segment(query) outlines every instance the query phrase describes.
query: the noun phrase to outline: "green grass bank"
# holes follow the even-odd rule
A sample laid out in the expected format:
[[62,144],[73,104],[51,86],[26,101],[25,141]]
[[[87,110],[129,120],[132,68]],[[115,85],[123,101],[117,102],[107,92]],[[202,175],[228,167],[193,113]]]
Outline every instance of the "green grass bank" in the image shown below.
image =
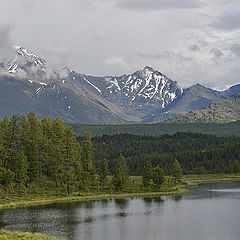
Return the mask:
[[69,196],[62,192],[58,190],[52,181],[45,180],[35,189],[25,190],[23,191],[19,189],[11,192],[5,195],[0,195],[0,209],[32,206],[49,204],[56,203],[98,200],[110,198],[124,198],[131,197],[158,196],[168,195],[185,194],[189,193],[187,187],[197,185],[197,184],[215,182],[240,181],[240,174],[204,174],[200,175],[184,175],[181,182],[176,186],[169,184],[167,180],[161,188],[161,192],[156,192],[144,191],[141,187],[141,177],[137,176],[133,176],[129,177],[129,188],[124,192],[111,192],[102,190],[96,191],[82,192],[74,192]]
[[[152,197],[156,196],[186,194],[190,192],[187,188],[191,186],[195,186],[199,184],[215,182],[233,182],[240,181],[240,174],[205,174],[201,175],[187,175],[183,176],[182,181],[177,186],[173,186],[167,181],[163,185],[160,192],[145,192],[140,188],[141,182],[141,177],[135,176],[130,177],[129,180],[130,188],[126,190],[128,192],[120,193],[94,192],[75,192],[70,196],[64,196],[62,192],[58,192],[56,188],[52,182],[46,180],[42,182],[38,189],[25,192],[18,191],[14,193],[9,193],[8,195],[4,196],[1,195],[0,202],[0,209],[18,207],[25,207],[29,206],[50,204],[54,203],[58,203],[82,201],[88,201],[105,199],[112,198],[123,198],[146,197]],[[16,240],[14,239],[22,240],[65,240],[62,238],[58,238],[40,234],[38,233],[26,233],[9,231],[0,229],[0,240]]]
[[24,232],[26,233],[15,231],[9,231],[1,229],[0,230],[0,239],[3,240],[37,240],[67,240],[63,238],[58,238],[45,235],[38,233],[32,233]]

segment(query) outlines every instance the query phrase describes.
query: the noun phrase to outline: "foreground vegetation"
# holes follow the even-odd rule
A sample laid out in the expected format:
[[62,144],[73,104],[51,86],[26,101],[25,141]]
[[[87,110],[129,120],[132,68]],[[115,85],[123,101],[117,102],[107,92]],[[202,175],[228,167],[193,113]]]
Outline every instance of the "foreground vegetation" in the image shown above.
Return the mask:
[[25,233],[14,231],[9,231],[0,229],[0,239],[3,240],[25,240],[29,239],[34,240],[65,240],[62,238],[51,237],[49,236],[37,233]]
[[14,191],[5,195],[6,196],[1,195],[0,202],[0,209],[32,206],[39,205],[43,205],[55,203],[59,203],[79,201],[83,201],[98,200],[109,198],[122,198],[135,197],[152,196],[169,195],[186,194],[190,192],[186,187],[192,186],[203,183],[216,182],[231,182],[240,181],[240,174],[203,174],[201,175],[184,175],[181,180],[175,187],[174,183],[174,179],[172,177],[166,176],[166,180],[162,186],[160,191],[147,190],[142,188],[142,178],[139,176],[130,176],[128,180],[128,186],[124,192],[110,192],[106,190],[100,191],[90,191],[86,192],[82,191],[72,193],[71,196],[67,196],[58,190],[53,182],[48,180],[43,180],[38,189],[39,190],[30,189],[24,192],[20,191]]

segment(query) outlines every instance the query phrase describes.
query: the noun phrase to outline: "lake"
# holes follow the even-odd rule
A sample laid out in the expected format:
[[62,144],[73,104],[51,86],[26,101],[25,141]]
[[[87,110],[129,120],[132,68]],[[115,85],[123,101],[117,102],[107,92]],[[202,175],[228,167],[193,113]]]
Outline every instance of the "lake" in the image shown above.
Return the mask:
[[0,210],[0,227],[7,229],[23,231],[39,232],[51,235],[62,236],[72,240],[158,240],[240,240],[240,183],[212,183],[201,185],[191,189],[191,194],[182,196],[170,196],[150,198],[138,198],[116,199],[78,203],[53,204],[45,206],[23,208],[4,210]]

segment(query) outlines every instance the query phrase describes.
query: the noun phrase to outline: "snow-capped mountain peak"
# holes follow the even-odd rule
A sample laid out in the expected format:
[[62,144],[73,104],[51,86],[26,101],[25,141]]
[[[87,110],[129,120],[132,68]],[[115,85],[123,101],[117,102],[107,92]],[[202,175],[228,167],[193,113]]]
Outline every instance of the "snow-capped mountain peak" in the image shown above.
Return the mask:
[[[17,73],[19,69],[23,69],[26,73],[30,73],[31,71],[31,74],[42,72],[45,70],[46,66],[46,61],[31,51],[23,47],[14,46],[15,52],[12,56],[7,59],[5,58],[1,58],[0,61],[0,67],[7,72],[13,74]],[[34,68],[36,69],[31,69]]]
[[44,70],[46,66],[46,62],[45,60],[34,53],[23,47],[19,47],[16,52],[17,52],[18,56],[19,55],[28,61],[34,63],[40,70]]

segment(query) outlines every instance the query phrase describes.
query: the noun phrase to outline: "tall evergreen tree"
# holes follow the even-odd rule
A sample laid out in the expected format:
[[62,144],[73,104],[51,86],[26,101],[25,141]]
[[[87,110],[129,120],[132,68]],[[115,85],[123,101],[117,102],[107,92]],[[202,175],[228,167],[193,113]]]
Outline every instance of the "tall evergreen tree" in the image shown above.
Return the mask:
[[84,171],[89,172],[90,172],[93,166],[93,155],[94,151],[92,141],[91,143],[91,139],[92,137],[90,132],[87,132],[85,131],[82,136],[83,140],[82,141],[82,148],[83,150],[82,155],[82,159]]
[[51,147],[48,161],[49,167],[50,175],[54,180],[56,184],[57,187],[59,183],[63,185],[63,179],[62,179],[64,163],[64,152],[63,154],[64,149],[65,149],[63,140],[65,136],[65,126],[61,120],[57,118],[53,120],[52,125],[52,126]]
[[64,159],[62,172],[63,174],[62,178],[64,179],[64,183],[65,183],[67,187],[67,192],[69,196],[70,194],[70,188],[72,184],[73,184],[76,177],[75,174],[75,169],[79,167],[78,164],[78,156],[77,156],[79,148],[79,143],[77,142],[73,132],[72,127],[66,127],[65,131],[65,135],[63,143],[64,147],[63,158]]
[[126,188],[128,176],[128,169],[127,162],[123,155],[121,153],[117,160],[116,169],[113,178],[113,185],[116,191],[122,191]]
[[182,171],[181,166],[177,159],[175,159],[175,160],[172,167],[172,176],[174,177],[175,187],[178,180],[179,181],[182,177]]
[[28,162],[29,166],[29,179],[30,183],[38,183],[40,175],[39,168],[40,166],[39,161],[38,150],[37,143],[34,141],[29,141],[28,145],[27,145],[25,154],[27,157]]
[[159,167],[159,165],[156,165],[158,166],[153,169],[153,182],[156,190],[159,191],[161,186],[165,180],[165,175],[163,169]]
[[6,116],[5,117],[1,123],[2,130],[3,129],[4,129],[3,140],[3,145],[5,149],[5,155],[4,164],[3,164],[5,169],[10,169],[14,167],[14,163],[13,159],[16,154],[17,156],[17,151],[21,150],[20,149],[19,143],[20,137],[20,126],[19,128],[20,117],[17,115],[13,115],[10,120],[10,122]]
[[145,163],[142,176],[142,180],[143,186],[145,189],[149,189],[151,187],[151,183],[153,175],[153,171],[151,163],[149,161],[145,162]]
[[[26,156],[22,153],[20,154],[15,156],[15,158],[14,179],[16,183],[21,183],[25,185],[27,185],[27,184],[29,180],[29,172],[28,174],[29,168],[29,163]],[[31,177],[33,176],[31,175],[30,175]]]

